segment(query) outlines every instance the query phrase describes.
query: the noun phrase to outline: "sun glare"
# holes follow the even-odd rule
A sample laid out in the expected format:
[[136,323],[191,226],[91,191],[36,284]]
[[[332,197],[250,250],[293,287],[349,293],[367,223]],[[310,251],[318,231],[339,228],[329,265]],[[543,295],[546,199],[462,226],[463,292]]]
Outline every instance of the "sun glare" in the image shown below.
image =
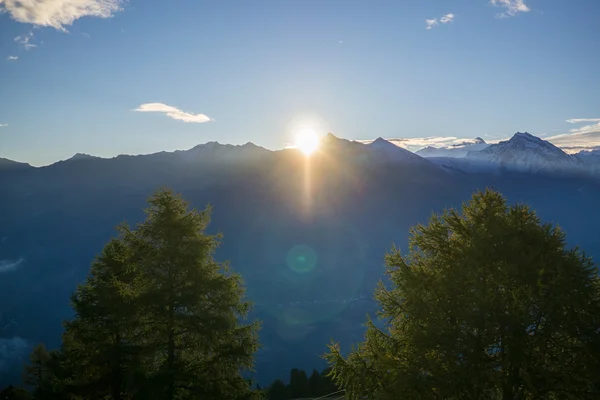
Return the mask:
[[315,130],[311,128],[304,128],[297,133],[295,142],[293,146],[301,151],[306,155],[310,155],[317,149],[319,145],[319,137]]

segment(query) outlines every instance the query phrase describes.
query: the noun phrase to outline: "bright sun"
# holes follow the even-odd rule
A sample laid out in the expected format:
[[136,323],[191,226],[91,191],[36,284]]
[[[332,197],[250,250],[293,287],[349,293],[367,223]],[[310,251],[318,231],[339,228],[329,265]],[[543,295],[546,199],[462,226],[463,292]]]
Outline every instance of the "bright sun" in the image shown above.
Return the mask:
[[294,145],[294,147],[302,151],[305,155],[309,155],[313,153],[317,149],[319,145],[319,137],[315,130],[311,128],[305,128],[298,131]]

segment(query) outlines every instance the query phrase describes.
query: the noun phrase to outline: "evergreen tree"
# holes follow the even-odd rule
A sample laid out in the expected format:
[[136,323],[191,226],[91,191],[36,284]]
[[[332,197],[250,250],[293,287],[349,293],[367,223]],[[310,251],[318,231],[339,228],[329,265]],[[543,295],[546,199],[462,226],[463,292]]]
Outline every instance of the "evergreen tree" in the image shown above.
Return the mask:
[[104,398],[108,396],[114,400],[129,399],[134,391],[134,375],[139,372],[140,354],[140,345],[144,331],[144,322],[140,316],[137,300],[140,277],[130,259],[129,250],[123,241],[114,239],[108,243],[92,265],[90,274],[85,283],[79,286],[71,298],[75,314],[74,320],[65,323],[66,330],[63,339],[63,350],[73,373],[70,389],[78,393],[83,393],[89,398]]
[[524,205],[507,206],[505,199],[495,191],[477,192],[461,211],[451,210],[431,219],[428,226],[418,226],[412,230],[408,255],[404,256],[396,249],[386,256],[387,272],[392,283],[388,286],[380,285],[375,296],[383,308],[380,314],[387,326],[381,329],[369,320],[365,340],[345,358],[334,343],[326,357],[333,367],[333,375],[351,400],[364,396],[376,399],[414,398],[421,399],[598,399],[600,394],[595,384],[598,380],[600,316],[600,287],[596,266],[577,249],[567,249],[564,233],[560,229],[541,222],[534,212]]
[[321,384],[318,396],[322,396],[340,391],[340,387],[335,383],[332,377],[332,368],[327,366],[321,373]]
[[312,374],[311,375],[308,380],[309,381],[310,395],[310,396],[315,397],[317,397],[321,395],[321,388],[323,384],[323,380],[320,374],[317,370],[313,370]]
[[24,367],[23,380],[26,385],[31,388],[35,398],[44,398],[44,394],[48,389],[50,378],[49,363],[50,359],[50,355],[49,353],[43,344],[39,344],[31,351],[29,363]]
[[281,379],[276,379],[267,390],[267,400],[284,400],[288,399],[288,390],[285,384]]
[[307,376],[305,371],[294,368],[290,373],[290,386],[289,384],[290,391],[290,395],[292,399],[306,397],[310,395],[310,388]]
[[221,237],[204,233],[210,221],[210,207],[201,212],[189,209],[185,201],[167,190],[160,190],[149,200],[150,206],[146,211],[147,219],[134,230],[122,227],[124,241],[131,254],[130,262],[138,268],[138,275],[144,278],[137,305],[150,325],[144,337],[147,367],[152,371],[144,397],[169,400],[185,398],[210,398],[233,399],[246,397],[251,390],[241,373],[253,367],[253,355],[258,346],[256,323],[242,324],[251,306],[243,300],[244,292],[240,275],[229,272],[228,265],[214,262],[213,255]]

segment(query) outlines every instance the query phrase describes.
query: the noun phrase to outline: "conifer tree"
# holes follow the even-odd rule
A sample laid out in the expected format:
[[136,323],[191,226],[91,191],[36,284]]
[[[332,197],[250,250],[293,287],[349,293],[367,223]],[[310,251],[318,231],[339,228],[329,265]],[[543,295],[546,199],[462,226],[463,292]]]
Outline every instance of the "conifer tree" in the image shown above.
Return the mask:
[[350,400],[364,396],[374,399],[589,399],[600,398],[598,387],[600,312],[599,280],[596,265],[577,249],[568,249],[563,231],[541,221],[526,205],[508,206],[499,192],[477,192],[461,211],[451,210],[432,218],[427,226],[420,225],[412,230],[409,253],[403,256],[396,248],[386,256],[387,272],[391,281],[389,286],[380,285],[376,293],[385,327],[379,327],[369,320],[365,339],[346,358],[341,354],[339,346],[333,343],[326,357],[333,367],[332,375],[345,391]]
[[49,363],[50,361],[50,354],[45,347],[44,344],[40,344],[34,347],[30,355],[29,364],[24,365],[23,380],[26,385],[31,388],[35,398],[44,398],[45,392],[48,390],[50,377]]
[[131,253],[130,261],[136,268],[143,281],[138,300],[139,309],[148,323],[149,329],[145,332],[144,343],[146,365],[151,372],[145,397],[169,400],[184,398],[212,398],[229,399],[246,398],[251,389],[242,374],[253,367],[253,355],[258,346],[256,323],[243,324],[251,305],[243,299],[244,293],[240,276],[230,272],[226,264],[217,263],[212,257],[221,237],[204,233],[210,221],[210,207],[202,212],[190,209],[185,201],[168,190],[160,190],[149,200],[150,206],[146,211],[147,219],[134,229],[122,228],[124,242]]
[[137,301],[140,277],[130,259],[129,250],[122,240],[112,239],[92,265],[90,274],[85,283],[79,286],[72,297],[72,303],[75,313],[75,318],[65,323],[65,333],[63,337],[63,351],[70,365],[72,374],[71,389],[77,393],[82,393],[91,398],[102,398],[109,397],[114,400],[129,399],[135,391],[134,382],[135,373],[139,371],[141,341],[144,333],[144,321],[141,317]]

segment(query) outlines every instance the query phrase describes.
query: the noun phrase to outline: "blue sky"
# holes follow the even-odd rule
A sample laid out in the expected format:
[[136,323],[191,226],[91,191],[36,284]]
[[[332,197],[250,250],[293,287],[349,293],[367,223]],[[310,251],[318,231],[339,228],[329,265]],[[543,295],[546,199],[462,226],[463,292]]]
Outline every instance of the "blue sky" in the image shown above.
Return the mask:
[[569,149],[600,146],[600,0],[396,0],[392,1],[276,0],[271,1],[135,0],[37,0],[27,9],[17,0],[0,0],[0,87],[0,156],[42,166],[81,152],[107,157],[188,148],[211,140],[239,145],[250,141],[273,150],[290,144],[297,128],[308,124],[321,133],[332,132],[347,139],[414,138],[413,147],[431,142],[442,143],[479,136],[487,140],[507,138],[517,131],[528,131]]

